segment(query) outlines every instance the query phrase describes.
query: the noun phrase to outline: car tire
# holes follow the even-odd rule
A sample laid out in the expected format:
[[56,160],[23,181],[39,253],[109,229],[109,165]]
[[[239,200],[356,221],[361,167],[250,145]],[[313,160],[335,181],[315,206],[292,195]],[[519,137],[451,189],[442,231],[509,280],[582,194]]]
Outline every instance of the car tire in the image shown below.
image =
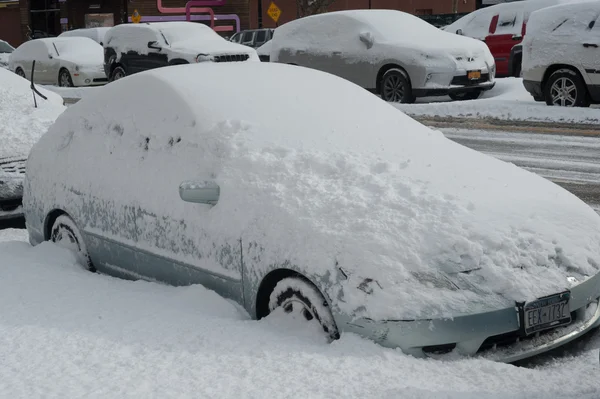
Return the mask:
[[401,69],[394,68],[385,72],[381,78],[380,87],[380,92],[382,100],[389,102],[412,103],[416,100],[412,92],[412,88],[410,80],[407,74]]
[[566,69],[560,69],[552,73],[544,84],[544,98],[547,105],[551,106],[555,105],[559,106],[574,107],[588,107],[590,104],[586,85],[582,78],[574,70]]
[[303,318],[307,323],[314,322],[319,323],[325,336],[329,342],[338,339],[340,335],[329,306],[326,300],[316,287],[306,279],[299,276],[294,276],[281,279],[275,286],[269,297],[269,314],[281,307],[285,313]]
[[73,87],[74,85],[70,74],[69,71],[64,68],[60,70],[58,79],[58,83],[59,87]]
[[87,270],[95,273],[96,270],[92,263],[82,236],[80,232],[72,218],[65,214],[62,214],[56,218],[50,231],[50,241],[61,247],[71,251],[74,253],[79,263]]
[[513,76],[518,78],[521,77],[522,77],[522,61],[520,58],[515,61],[516,63],[516,65],[514,67],[514,74]]
[[481,96],[482,92],[481,90],[477,90],[477,91],[466,92],[456,93],[450,93],[449,95],[452,100],[456,101],[460,101],[473,100],[477,99]]
[[118,80],[127,76],[126,69],[122,66],[116,66],[111,73],[109,81],[112,82]]
[[25,73],[22,68],[18,67],[15,71],[16,74],[21,77],[27,79]]

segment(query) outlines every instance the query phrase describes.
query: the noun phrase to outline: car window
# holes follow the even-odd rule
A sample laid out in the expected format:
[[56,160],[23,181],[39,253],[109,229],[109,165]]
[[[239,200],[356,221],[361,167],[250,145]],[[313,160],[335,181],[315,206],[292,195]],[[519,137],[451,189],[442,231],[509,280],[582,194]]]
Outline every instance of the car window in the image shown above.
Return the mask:
[[256,35],[256,42],[259,43],[264,43],[266,40],[267,35],[266,31],[262,30],[260,31],[258,31]]
[[241,38],[241,33],[237,33],[229,40],[236,43],[239,43]]
[[244,32],[241,42],[244,43],[251,43],[253,39],[254,33],[253,31],[247,31],[249,32]]
[[12,53],[14,49],[8,43],[1,41],[0,42],[0,53]]

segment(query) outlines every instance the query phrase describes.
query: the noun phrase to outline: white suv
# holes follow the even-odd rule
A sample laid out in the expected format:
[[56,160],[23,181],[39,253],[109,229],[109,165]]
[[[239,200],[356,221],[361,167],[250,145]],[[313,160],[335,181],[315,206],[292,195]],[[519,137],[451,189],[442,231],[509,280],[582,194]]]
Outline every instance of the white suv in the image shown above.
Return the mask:
[[549,105],[586,107],[593,103],[600,103],[600,1],[592,1],[551,7],[535,11],[530,17],[527,36],[523,42],[523,84],[537,101],[544,101]]

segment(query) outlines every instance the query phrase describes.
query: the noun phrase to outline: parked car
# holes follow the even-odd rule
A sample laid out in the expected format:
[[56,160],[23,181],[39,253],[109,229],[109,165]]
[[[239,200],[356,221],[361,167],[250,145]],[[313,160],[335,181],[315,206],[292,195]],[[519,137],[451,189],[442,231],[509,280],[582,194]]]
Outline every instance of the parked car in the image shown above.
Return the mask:
[[274,31],[274,29],[267,28],[258,29],[248,30],[242,31],[235,34],[229,39],[231,42],[238,43],[254,48],[258,48],[272,39]]
[[98,27],[94,28],[76,29],[61,33],[58,37],[87,37],[95,41],[102,46],[104,41],[104,38],[110,27]]
[[269,62],[270,60],[270,54],[272,47],[272,41],[269,41],[258,48],[257,49],[257,53],[259,57],[259,59],[263,62]]
[[242,305],[257,320],[277,312],[274,323],[291,316],[318,338],[331,340],[348,331],[416,356],[477,355],[510,362],[547,351],[579,337],[600,325],[600,215],[569,192],[542,177],[460,145],[427,128],[356,85],[332,75],[307,68],[258,62],[175,66],[147,71],[111,84],[67,110],[29,152],[23,201],[30,242],[35,245],[49,240],[72,251],[85,269],[132,279],[144,279],[178,285],[200,284]]
[[593,103],[600,103],[600,1],[555,6],[537,11],[531,15],[528,34],[523,43],[523,83],[528,92],[538,101],[544,101],[549,105],[586,107]]
[[308,67],[331,73],[349,80],[380,95],[386,101],[410,103],[417,97],[447,95],[456,100],[477,99],[482,92],[494,87],[495,66],[493,58],[485,44],[476,40],[447,33],[412,15],[398,11],[386,10],[357,10],[326,13],[295,20],[279,27],[271,45],[270,61]]
[[35,88],[45,96],[46,100],[39,96],[35,96],[39,107],[35,108],[30,82],[18,76],[6,69],[0,68],[0,144],[0,197],[0,221],[16,218],[23,216],[22,205],[23,183],[26,167],[26,160],[29,152],[34,143],[45,133],[48,128],[63,111],[63,100],[59,95],[39,87]]
[[35,83],[53,85],[58,85],[62,87],[85,86],[93,86],[105,84],[107,80],[104,74],[102,63],[103,47],[91,39],[83,37],[65,37],[63,38],[53,38],[37,39],[25,42],[12,53],[9,60],[9,69],[22,77],[30,78],[33,61],[36,61],[34,77]]
[[118,25],[110,29],[105,38],[104,51],[104,67],[106,75],[110,81],[117,80],[126,76],[146,70],[170,65],[209,62],[260,61],[254,49],[227,41],[206,25],[192,22],[166,22],[160,23],[126,24]]
[[9,65],[9,58],[10,54],[14,51],[14,47],[12,47],[8,42],[1,40],[0,41],[0,68],[3,68],[8,69]]
[[570,3],[578,0],[525,0],[498,4],[477,10],[459,19],[455,22],[443,28],[445,31],[478,39],[486,43],[494,57],[497,69],[496,76],[501,77],[512,76],[519,77],[521,72],[521,60],[520,47],[516,47],[523,39],[526,33],[527,22],[531,13],[538,9],[563,3]]

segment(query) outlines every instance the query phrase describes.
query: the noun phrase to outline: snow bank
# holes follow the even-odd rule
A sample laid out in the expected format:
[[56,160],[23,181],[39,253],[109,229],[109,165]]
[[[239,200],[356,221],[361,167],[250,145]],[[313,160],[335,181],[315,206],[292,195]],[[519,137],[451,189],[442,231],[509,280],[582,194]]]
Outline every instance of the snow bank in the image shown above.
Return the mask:
[[0,68],[0,140],[2,144],[0,148],[0,156],[27,156],[31,147],[65,109],[62,98],[58,95],[38,86],[38,90],[49,99],[45,100],[37,95],[38,108],[34,107],[33,95],[30,86],[30,82],[7,70]]
[[[252,279],[259,279],[274,265],[293,264],[313,277],[330,276],[325,288],[337,312],[376,319],[404,319],[448,316],[513,306],[515,300],[527,300],[562,291],[567,287],[567,275],[594,275],[600,266],[600,217],[576,197],[543,178],[459,145],[420,124],[356,85],[322,72],[273,63],[192,65],[158,69],[123,79],[70,107],[32,151],[28,165],[31,192],[23,201],[41,214],[56,203],[75,209],[82,199],[72,192],[105,195],[116,204],[135,204],[151,214],[165,215],[167,234],[148,244],[154,224],[139,220],[140,247],[175,248],[185,252],[186,237],[212,236],[217,243],[242,241],[257,244],[263,251],[245,256]],[[222,188],[219,203],[210,210],[179,200],[178,184],[185,180],[213,180]],[[370,295],[357,288],[367,277],[376,281]],[[213,240],[198,240],[199,253],[210,253]],[[451,289],[437,277],[442,272],[463,289]],[[103,227],[111,234],[120,234],[117,224]],[[340,274],[336,264],[348,275],[348,280],[334,281]],[[48,162],[53,164],[52,177],[46,173]],[[244,92],[257,97],[250,102]],[[216,261],[206,267],[220,267]]]
[[[509,399],[597,399],[600,395],[598,384],[598,351],[587,347],[577,355],[549,361],[531,369],[480,360],[439,361],[413,358],[395,350],[386,349],[351,334],[345,334],[331,345],[316,340],[291,322],[272,316],[258,322],[252,321],[234,305],[200,286],[175,288],[152,283],[125,281],[83,271],[67,251],[47,243],[33,248],[24,242],[0,243],[0,359],[0,396],[8,398],[151,398],[318,398]],[[0,241],[17,238],[18,232],[0,230]]]
[[[395,107],[412,116],[429,116],[452,117],[481,118],[494,118],[513,121],[540,122],[577,123],[596,125],[600,122],[599,110],[595,107],[589,108],[579,108],[551,107],[542,102],[536,102],[530,94],[525,90],[521,78],[503,78],[496,80],[496,86],[491,90],[483,93],[480,99],[469,101],[450,101],[449,97],[439,98],[437,102],[410,104],[394,104]],[[420,99],[421,103],[432,99]]]

